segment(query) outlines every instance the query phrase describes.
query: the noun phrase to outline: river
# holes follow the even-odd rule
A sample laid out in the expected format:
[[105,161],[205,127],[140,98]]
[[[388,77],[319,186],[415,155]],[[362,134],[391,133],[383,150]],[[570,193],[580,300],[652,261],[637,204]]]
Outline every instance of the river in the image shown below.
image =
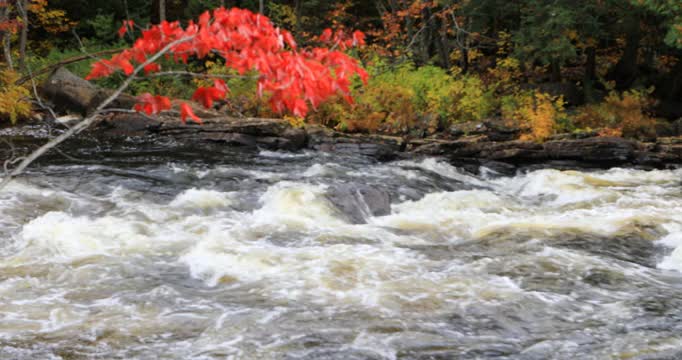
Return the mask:
[[[581,171],[534,169],[509,178],[484,169],[476,175],[436,158],[379,163],[369,159],[312,152],[286,153],[232,149],[218,146],[201,150],[177,144],[156,145],[124,144],[70,150],[68,159],[57,155],[40,163],[0,193],[0,359],[681,359],[682,351],[682,170],[647,171],[628,169]],[[390,194],[390,214],[370,217],[361,205],[362,221],[350,221],[328,197],[329,190],[341,184],[382,189]]]

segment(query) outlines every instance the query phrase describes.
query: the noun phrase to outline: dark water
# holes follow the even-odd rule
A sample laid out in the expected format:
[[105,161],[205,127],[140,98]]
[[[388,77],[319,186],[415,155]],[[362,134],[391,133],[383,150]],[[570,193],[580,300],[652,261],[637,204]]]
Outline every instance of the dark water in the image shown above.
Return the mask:
[[[593,172],[542,170],[502,178],[488,171],[473,175],[437,159],[380,163],[367,159],[309,152],[293,154],[171,144],[142,145],[132,142],[114,145],[81,144],[65,148],[67,156],[51,155],[0,194],[0,359],[601,359],[682,359],[682,171],[642,171],[621,169]],[[369,217],[365,206],[356,204],[365,224],[356,224],[330,200],[329,193],[340,186],[372,188],[390,194],[390,215]]]

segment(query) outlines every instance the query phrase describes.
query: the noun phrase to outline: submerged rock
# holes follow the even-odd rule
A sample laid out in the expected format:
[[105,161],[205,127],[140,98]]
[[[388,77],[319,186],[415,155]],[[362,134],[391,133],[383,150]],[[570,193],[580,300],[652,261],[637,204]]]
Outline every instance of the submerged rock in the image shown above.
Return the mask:
[[359,184],[338,184],[329,188],[327,192],[327,196],[331,203],[335,205],[340,212],[351,222],[355,224],[362,224],[366,223],[369,217],[378,216],[384,216],[390,214],[390,195],[388,191],[379,187]]

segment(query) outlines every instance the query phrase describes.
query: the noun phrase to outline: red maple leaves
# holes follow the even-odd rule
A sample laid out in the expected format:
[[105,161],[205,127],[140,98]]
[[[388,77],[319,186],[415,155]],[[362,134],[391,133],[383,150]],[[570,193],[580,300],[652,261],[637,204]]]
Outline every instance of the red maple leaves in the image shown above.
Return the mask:
[[119,27],[118,33],[119,37],[123,38],[122,37],[130,30],[128,29],[132,30],[134,26],[134,21],[132,20],[124,20],[122,25],[120,29]]
[[187,117],[189,117],[199,124],[203,124],[202,123],[201,119],[197,116],[196,116],[191,107],[191,106],[186,103],[182,103],[180,106],[181,119],[183,123],[187,123],[186,122]]
[[[123,71],[127,76],[134,72],[134,63],[141,64],[165,47],[177,40],[188,40],[170,47],[170,58],[176,61],[187,62],[190,57],[202,58],[212,53],[223,58],[227,67],[237,70],[241,75],[254,70],[258,73],[258,92],[261,96],[267,92],[270,96],[270,104],[273,110],[280,113],[287,111],[302,117],[313,107],[339,93],[351,102],[350,89],[352,77],[359,76],[365,83],[368,75],[356,60],[342,52],[348,47],[364,45],[364,34],[356,32],[350,36],[338,31],[325,30],[319,40],[330,44],[331,48],[299,49],[291,33],[274,26],[267,17],[247,10],[235,8],[230,9],[220,8],[213,11],[202,14],[196,23],[192,21],[184,28],[177,22],[163,22],[143,31],[131,48],[115,56],[110,60],[102,60],[94,64],[92,70],[86,79],[94,79],[108,76],[117,71]],[[222,99],[230,92],[222,79],[215,79],[213,86],[199,87],[191,98],[209,108],[213,106],[214,101]],[[165,98],[146,94],[141,97],[140,111],[154,113],[166,109]],[[180,110],[183,121],[188,117],[199,121],[189,105],[183,103]],[[160,67],[156,62],[144,67],[145,73],[160,71]],[[133,24],[125,21],[118,34],[124,34]]]
[[149,115],[155,114],[165,110],[171,109],[171,100],[167,97],[157,95],[155,96],[148,93],[144,93],[138,97],[139,103],[134,106],[134,110],[140,112],[144,112]]

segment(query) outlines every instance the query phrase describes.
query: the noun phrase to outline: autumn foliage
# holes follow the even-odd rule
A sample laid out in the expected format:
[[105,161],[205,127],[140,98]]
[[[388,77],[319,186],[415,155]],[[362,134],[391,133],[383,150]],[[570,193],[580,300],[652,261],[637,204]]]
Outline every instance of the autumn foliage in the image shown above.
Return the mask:
[[[366,82],[367,74],[355,59],[341,51],[347,48],[364,44],[364,35],[359,32],[348,35],[326,29],[319,39],[333,48],[320,47],[304,49],[298,47],[292,34],[285,30],[275,27],[267,17],[247,10],[235,8],[230,9],[220,8],[201,15],[198,22],[190,21],[186,27],[182,27],[179,22],[163,22],[143,31],[132,47],[112,57],[95,63],[87,79],[106,77],[119,70],[129,76],[134,73],[136,65],[144,64],[152,56],[168,46],[167,58],[186,64],[191,57],[202,59],[212,54],[223,58],[226,66],[242,75],[254,71],[258,74],[257,91],[259,95],[268,94],[270,107],[277,113],[290,112],[296,116],[304,117],[311,107],[316,108],[326,99],[338,95],[351,102],[351,81],[356,75]],[[210,109],[215,101],[224,98],[229,91],[225,81],[216,78],[212,86],[198,88],[192,98]],[[170,108],[170,101],[164,96],[145,94],[140,98],[141,102],[135,109],[151,114]],[[158,62],[151,62],[144,67],[146,74],[163,70]],[[187,107],[182,107],[183,120],[187,118],[198,119]],[[119,31],[120,35],[124,35],[133,24],[125,22]]]

